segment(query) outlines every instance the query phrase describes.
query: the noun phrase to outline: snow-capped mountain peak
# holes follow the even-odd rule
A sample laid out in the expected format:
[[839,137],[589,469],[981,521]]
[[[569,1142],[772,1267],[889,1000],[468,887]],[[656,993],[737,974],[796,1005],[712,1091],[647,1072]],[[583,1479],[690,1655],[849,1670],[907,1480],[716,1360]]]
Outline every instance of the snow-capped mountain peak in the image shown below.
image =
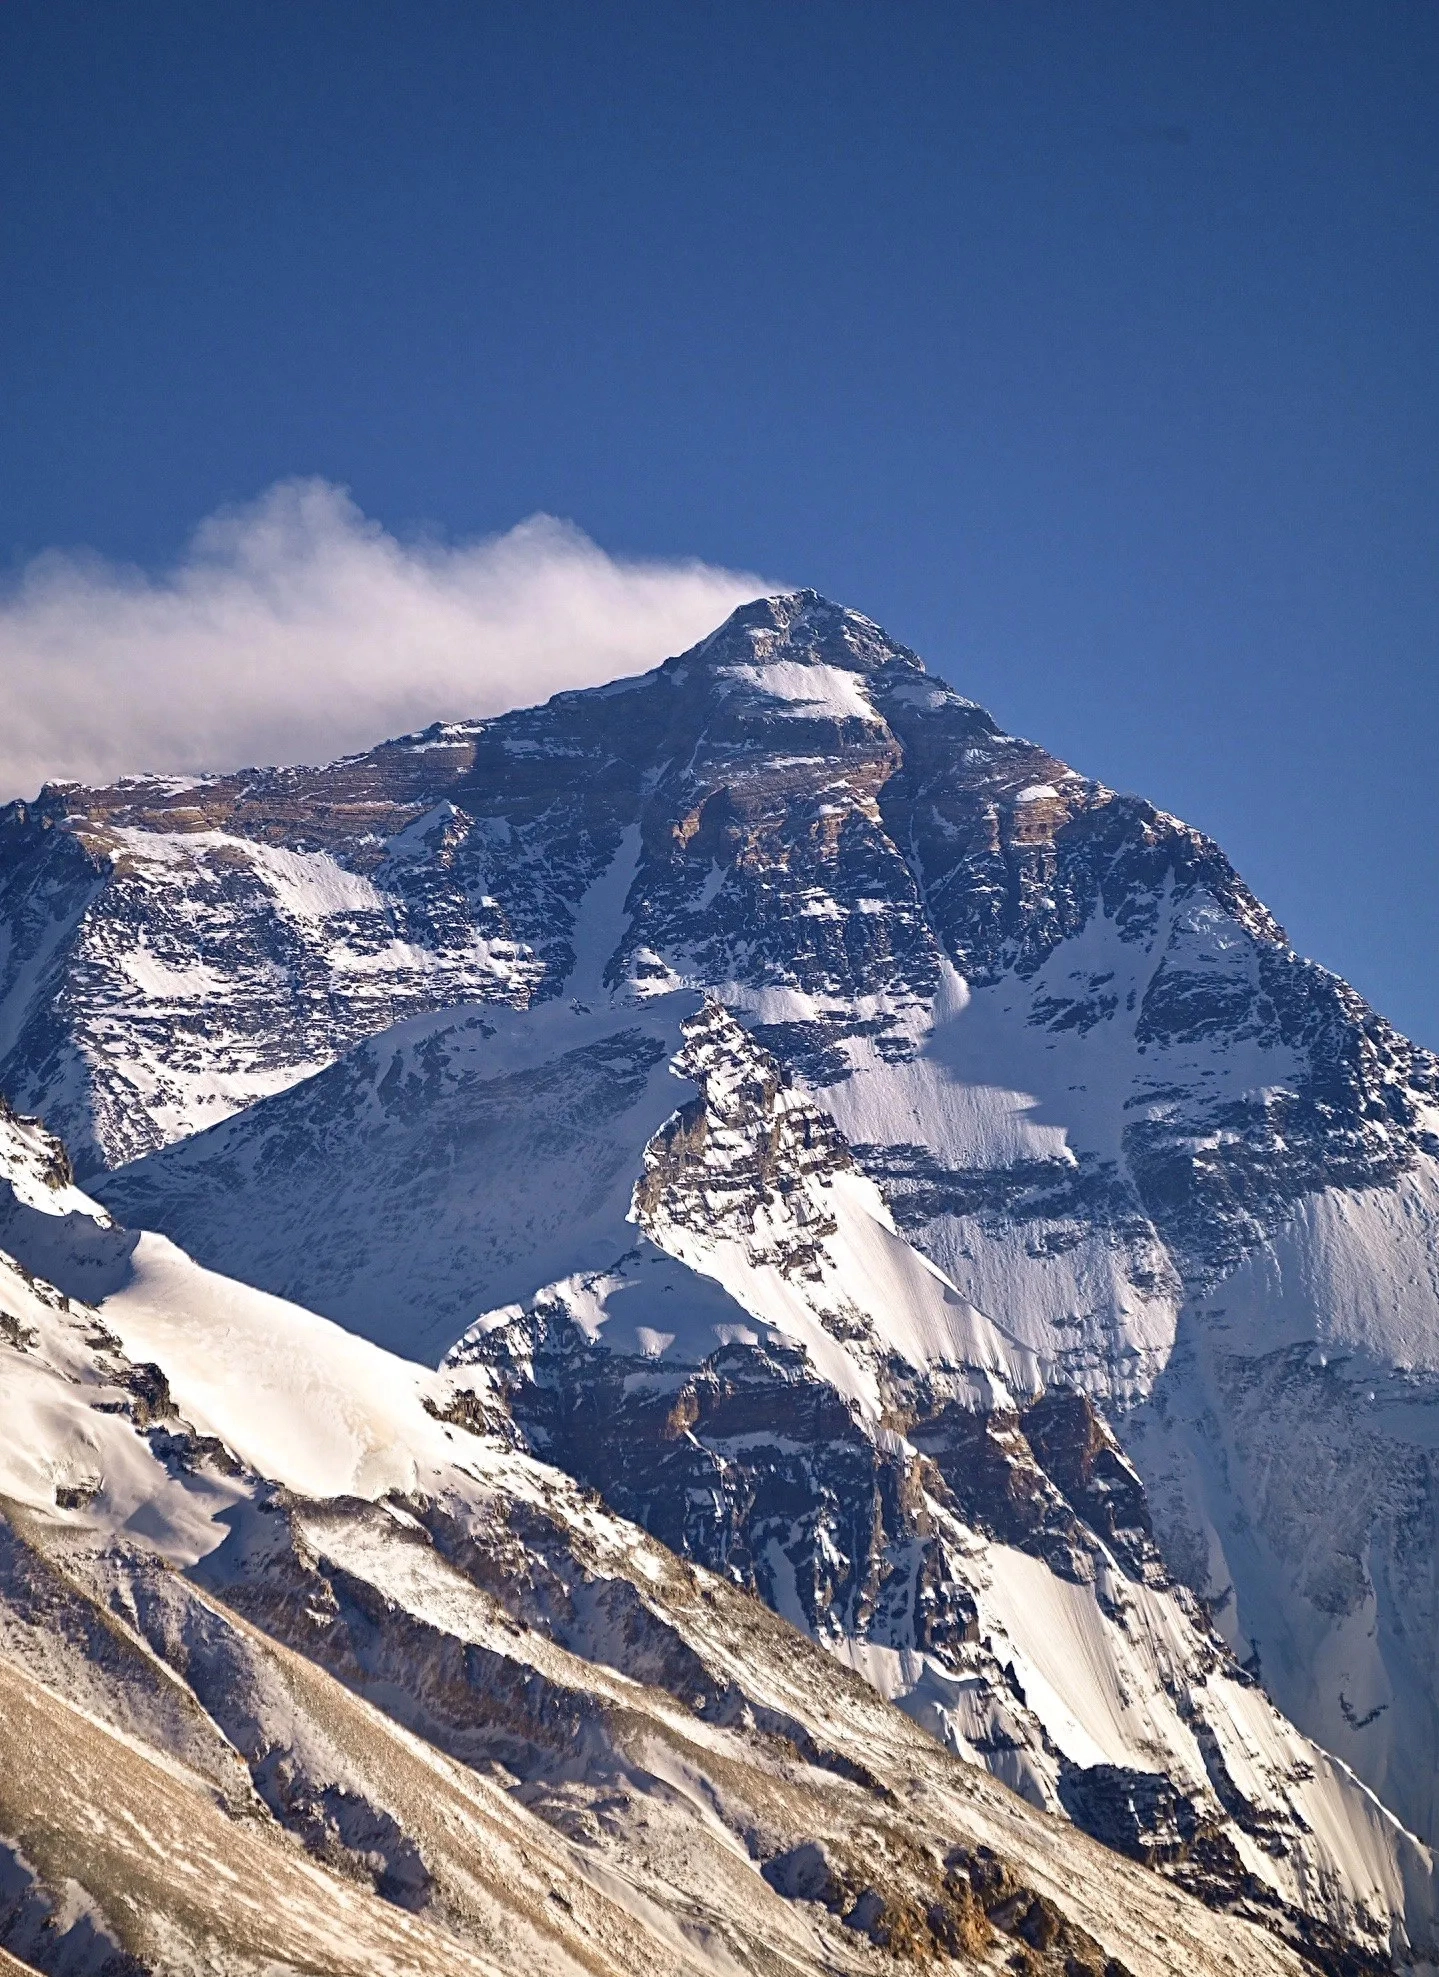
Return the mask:
[[[186,1302],[265,1296],[400,1355],[442,1416],[465,1377],[487,1428],[603,1493],[612,1512],[763,1601],[968,1760],[1220,1905],[1260,1915],[1331,1968],[1431,1945],[1439,1737],[1431,1415],[1439,1376],[1439,1068],[1329,973],[1300,957],[1211,840],[1012,736],[859,614],[804,591],[759,600],[654,672],[487,721],[442,725],[326,767],[49,792],[0,816],[0,1084],[71,1142],[88,1207],[35,1127],[12,1125],[14,1187],[0,1242],[59,1295],[114,1311],[177,1269],[171,1329],[133,1335],[157,1356],[181,1352]],[[224,1352],[191,1427],[223,1442]],[[807,1854],[765,1885],[837,1889]],[[369,1476],[414,1494],[380,1448]],[[289,1475],[256,1441],[243,1461]]]

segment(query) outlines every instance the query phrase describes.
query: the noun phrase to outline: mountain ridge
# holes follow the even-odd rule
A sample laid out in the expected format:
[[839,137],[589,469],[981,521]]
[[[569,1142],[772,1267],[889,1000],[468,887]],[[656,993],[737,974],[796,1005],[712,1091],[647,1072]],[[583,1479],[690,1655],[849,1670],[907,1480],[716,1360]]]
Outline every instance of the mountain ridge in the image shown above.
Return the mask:
[[[1141,1977],[1166,1970],[1298,1972],[1302,1961],[1271,1930],[1200,1904],[963,1766],[756,1601],[673,1555],[491,1430],[483,1381],[407,1367],[309,1314],[208,1276],[161,1239],[141,1236],[133,1272],[93,1309],[0,1256],[0,1414],[0,1718],[14,1762],[0,1768],[0,1938],[45,1972],[314,1969],[573,1973],[856,1972],[947,1961],[1075,1977]],[[104,1212],[54,1181],[53,1145],[34,1124],[0,1119],[7,1190],[26,1216],[108,1225]],[[1278,1918],[1333,1969],[1377,1968],[1383,1925],[1362,1950],[1319,1915]]]

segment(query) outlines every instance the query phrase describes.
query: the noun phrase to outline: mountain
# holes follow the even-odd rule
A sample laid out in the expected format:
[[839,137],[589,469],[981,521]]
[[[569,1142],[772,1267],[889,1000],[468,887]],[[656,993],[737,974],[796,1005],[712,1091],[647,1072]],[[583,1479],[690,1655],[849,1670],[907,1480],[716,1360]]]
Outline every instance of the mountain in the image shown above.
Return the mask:
[[1432,1956],[1439,1733],[1432,1419],[1439,1351],[1439,1069],[1329,973],[1300,958],[1211,841],[1016,740],[867,620],[807,592],[759,601],[655,673],[483,723],[438,727],[327,768],[48,791],[0,815],[0,1085],[64,1134],[84,1185],[136,1236],[0,1212],[0,1245],[69,1298],[139,1310],[180,1251],[210,1298],[304,1311],[483,1395],[486,1427],[722,1583],[741,1589],[865,1679],[953,1752],[1219,1910],[1253,1918],[1334,1970]]
[[[1291,1974],[1304,1966],[1272,1932],[1202,1904],[962,1763],[764,1605],[615,1517],[563,1475],[519,1450],[483,1373],[437,1374],[383,1352],[317,1316],[202,1269],[158,1235],[129,1236],[61,1176],[62,1152],[32,1121],[0,1118],[9,1235],[114,1282],[98,1310],[0,1258],[0,1925],[0,1968],[118,1977],[146,1971],[480,1973],[858,1973],[934,1963],[1096,1977],[1165,1972]],[[1347,1954],[1312,1918],[1307,1941]]]

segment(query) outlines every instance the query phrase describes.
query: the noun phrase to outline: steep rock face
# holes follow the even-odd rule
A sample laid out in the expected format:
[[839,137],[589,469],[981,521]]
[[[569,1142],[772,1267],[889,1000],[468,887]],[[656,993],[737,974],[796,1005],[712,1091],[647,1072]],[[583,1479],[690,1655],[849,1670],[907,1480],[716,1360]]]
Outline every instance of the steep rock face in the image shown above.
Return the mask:
[[[704,643],[645,677],[485,723],[430,731],[327,769],[52,793],[6,813],[0,881],[5,927],[0,1084],[67,1127],[85,1172],[180,1138],[269,1089],[232,1126],[137,1161],[100,1188],[129,1217],[214,1246],[209,1261],[314,1302],[432,1359],[477,1313],[512,1302],[525,1325],[552,1300],[615,1355],[698,1371],[726,1344],[776,1357],[752,1310],[867,1422],[871,1449],[931,1378],[937,1417],[958,1365],[972,1397],[1015,1412],[1040,1384],[1084,1391],[1102,1406],[1145,1481],[1159,1547],[1297,1721],[1343,1755],[1411,1823],[1432,1836],[1436,1695],[1429,1415],[1438,1371],[1436,1068],[1331,975],[1298,957],[1213,844],[1141,801],[1116,795],[1009,735],[863,618],[802,593],[748,605]],[[641,1029],[692,987],[717,995],[795,1079],[784,1109],[817,1108],[843,1134],[857,1164],[805,1177],[795,1201],[848,1200],[835,1235],[790,1229],[761,1256],[744,1229],[697,1252],[704,1231],[679,1212],[614,1246],[622,1160],[581,1217],[597,1248],[512,1239],[522,1179],[489,1225],[472,1210],[482,1115],[515,1135],[517,1176],[534,1175],[524,1090],[479,1078],[464,1093],[476,1121],[425,1164],[426,1121],[443,1114],[455,1023],[522,1024],[548,1011]],[[847,1313],[785,1246],[861,1242],[889,1268],[918,1250],[938,1274],[905,1264],[904,1308],[942,1309],[898,1357],[840,1337]],[[438,1301],[429,1320],[398,1278],[370,1286],[371,1264],[405,1245]],[[391,1152],[384,1191],[343,1173],[372,1130]],[[310,1163],[354,1209],[341,1238],[316,1213],[327,1182],[294,1187]],[[989,1340],[945,1357],[960,1308],[985,1314]],[[368,1034],[400,1067],[383,1097],[381,1058],[329,1060]],[[1341,1489],[1301,1493],[1319,1437]],[[467,1015],[413,1016],[390,1044],[376,1035],[395,1017],[464,999]],[[1115,1548],[1080,1479],[1058,1491]],[[858,1199],[861,1182],[882,1188],[889,1229]],[[655,1057],[631,1124],[669,1075]],[[1364,1422],[1362,1463],[1351,1459],[1345,1417]],[[407,1152],[390,1130],[405,1103],[413,1106]],[[590,1145],[582,1096],[566,1129]],[[655,1157],[685,1154],[684,1122]],[[244,1236],[242,1201],[268,1210]]]
[[[350,1042],[413,1011],[478,997],[523,998],[542,971],[531,955],[508,938],[499,909],[453,873],[455,819],[443,806],[415,818],[412,805],[339,801],[347,821],[410,823],[375,882],[353,857],[372,833],[345,840],[353,863],[339,864],[321,835],[249,813],[203,788],[195,804],[142,784],[70,813],[77,792],[48,793],[37,805],[12,804],[0,820],[0,905],[9,933],[0,980],[6,1087],[20,1100],[44,1097],[48,1114],[70,1141],[83,1168],[143,1153],[322,1067]],[[237,808],[256,836],[232,830]]]
[[1167,1353],[1181,1299],[1224,1275],[1318,1189],[1393,1186],[1433,1154],[1436,1069],[1333,977],[1295,956],[1216,847],[1171,818],[1084,780],[944,686],[864,619],[803,593],[746,607],[701,646],[650,675],[482,724],[433,731],[324,770],[256,772],[181,788],[141,783],[98,792],[63,789],[6,812],[0,901],[8,929],[0,1078],[16,1100],[44,1106],[87,1172],[186,1133],[307,1072],[411,1009],[556,995],[579,966],[580,905],[608,872],[620,919],[604,952],[585,956],[593,986],[693,984],[721,992],[824,1097],[907,1224],[985,1309],[1023,1313],[1037,1345],[1079,1382],[1124,1398],[1146,1391]]

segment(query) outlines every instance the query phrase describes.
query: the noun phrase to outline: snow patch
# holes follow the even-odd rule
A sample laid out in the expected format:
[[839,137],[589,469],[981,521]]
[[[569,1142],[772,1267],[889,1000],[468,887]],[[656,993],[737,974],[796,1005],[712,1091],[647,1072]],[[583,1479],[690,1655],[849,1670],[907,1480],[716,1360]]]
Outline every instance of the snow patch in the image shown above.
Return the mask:
[[881,720],[865,690],[862,676],[845,668],[785,660],[756,665],[726,666],[718,677],[727,678],[773,703],[773,711],[789,716],[809,719],[858,720],[873,725]]

